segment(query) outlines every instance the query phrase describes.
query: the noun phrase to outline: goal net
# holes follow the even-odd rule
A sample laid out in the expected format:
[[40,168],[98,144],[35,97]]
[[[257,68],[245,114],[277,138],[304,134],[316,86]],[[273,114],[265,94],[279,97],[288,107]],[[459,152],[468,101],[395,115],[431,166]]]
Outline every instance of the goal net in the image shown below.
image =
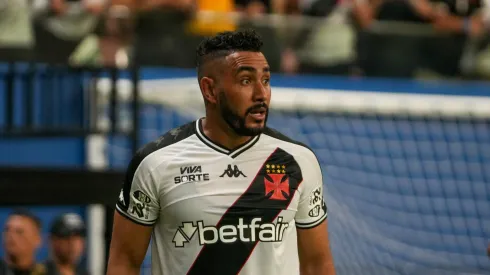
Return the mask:
[[[329,228],[331,243],[338,274],[382,275],[387,274],[483,274],[490,270],[486,249],[490,235],[490,97],[478,96],[485,86],[465,84],[444,85],[440,84],[401,84],[394,81],[367,81],[320,78],[284,78],[273,80],[272,99],[268,125],[299,141],[309,145],[316,153],[324,170],[324,180],[329,210]],[[196,79],[190,74],[167,76],[152,73],[148,78],[144,73],[140,86],[142,107],[140,118],[141,146],[174,127],[203,116],[203,103]],[[105,137],[104,142],[104,161],[112,168],[125,168],[131,157],[129,140],[121,137]],[[130,129],[131,106],[122,104],[119,109],[120,128]],[[131,101],[129,81],[120,80],[118,92],[119,99],[127,103]],[[110,90],[110,81],[101,78],[96,87],[102,103]],[[99,127],[109,127],[107,104],[100,104]],[[148,274],[150,261],[146,261],[143,273]]]

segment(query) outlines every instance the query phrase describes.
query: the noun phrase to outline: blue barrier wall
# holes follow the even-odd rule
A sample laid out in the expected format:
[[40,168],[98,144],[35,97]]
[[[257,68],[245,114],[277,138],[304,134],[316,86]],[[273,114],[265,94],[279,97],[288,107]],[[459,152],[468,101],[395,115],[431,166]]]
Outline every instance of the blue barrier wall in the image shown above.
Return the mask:
[[[6,138],[0,136],[0,166],[54,167],[83,167],[85,163],[85,146],[83,138]],[[45,68],[39,67],[33,77],[33,124],[37,126],[59,124],[66,125],[80,120],[81,105],[79,98],[81,87],[72,86],[70,82],[78,77],[72,75],[56,82],[45,82]],[[37,254],[37,260],[44,260],[48,255],[48,247],[45,245],[50,224],[56,215],[68,212],[75,212],[85,217],[85,206],[59,206],[57,207],[34,207],[29,209],[41,218],[43,225],[43,236],[44,244]],[[14,125],[22,125],[25,118],[25,78],[28,67],[24,64],[18,64],[15,68],[14,83],[15,87],[14,92]],[[6,78],[7,66],[0,64],[0,112],[0,128],[5,125],[6,117]],[[6,219],[12,208],[2,207],[0,211],[0,226],[4,226]],[[0,257],[4,252],[0,246]],[[19,197],[23,194],[14,194]],[[51,102],[45,100],[50,98]]]

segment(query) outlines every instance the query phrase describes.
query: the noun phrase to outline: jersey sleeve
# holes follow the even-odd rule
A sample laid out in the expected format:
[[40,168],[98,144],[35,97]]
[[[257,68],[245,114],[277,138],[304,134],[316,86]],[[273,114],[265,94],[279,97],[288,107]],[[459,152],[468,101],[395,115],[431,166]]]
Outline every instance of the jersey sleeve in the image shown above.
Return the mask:
[[324,197],[323,182],[322,172],[318,161],[312,152],[310,157],[311,161],[305,161],[303,175],[303,185],[304,189],[300,192],[300,199],[298,209],[295,217],[296,227],[298,228],[305,229],[314,228],[323,222],[327,217],[327,209]]
[[150,162],[145,156],[137,153],[128,166],[123,186],[116,204],[116,210],[122,215],[134,222],[138,224],[150,226],[156,223],[159,213],[160,208],[158,190],[155,183],[155,179],[151,169]]

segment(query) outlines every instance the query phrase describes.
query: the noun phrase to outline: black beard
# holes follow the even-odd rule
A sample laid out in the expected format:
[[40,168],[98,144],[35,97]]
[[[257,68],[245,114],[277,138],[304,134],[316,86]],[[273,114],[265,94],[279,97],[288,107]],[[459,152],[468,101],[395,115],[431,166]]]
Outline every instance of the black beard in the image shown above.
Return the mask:
[[[220,102],[219,106],[222,117],[229,126],[237,135],[242,136],[256,136],[262,133],[265,127],[268,117],[268,106],[264,103],[258,104],[251,107],[246,111],[244,116],[241,116],[232,110],[225,95],[224,91],[221,91],[219,96]],[[245,123],[246,117],[248,114],[258,108],[266,108],[266,116],[264,122],[264,127],[247,127]]]

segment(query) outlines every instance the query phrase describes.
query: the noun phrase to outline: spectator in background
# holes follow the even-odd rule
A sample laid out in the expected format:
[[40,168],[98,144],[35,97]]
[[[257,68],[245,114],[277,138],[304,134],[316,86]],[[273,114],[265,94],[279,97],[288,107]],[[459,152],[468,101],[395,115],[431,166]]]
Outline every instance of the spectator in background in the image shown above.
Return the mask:
[[273,19],[269,15],[273,14],[277,15],[285,13],[287,0],[235,0],[236,11],[241,14],[242,19],[239,23],[237,27],[243,29],[247,29],[252,28],[260,35],[264,43],[262,50],[268,61],[271,71],[276,72],[280,71],[282,59],[281,53],[285,50],[283,46],[284,42],[281,38],[281,34],[288,30],[280,25],[274,23]]
[[[389,33],[363,32],[360,38],[359,58],[361,66],[366,76],[377,77],[411,78],[415,76],[417,70],[421,64],[420,47],[422,38],[413,35],[409,36],[403,34],[403,30],[398,31],[396,29]],[[374,19],[379,22],[394,21],[401,21],[409,23],[420,23],[423,21],[410,4],[409,0],[378,0],[376,3],[376,11],[373,15]]]
[[0,260],[0,275],[42,275],[47,273],[44,265],[36,263],[36,253],[41,245],[41,220],[33,214],[26,210],[21,209],[13,212],[8,217],[3,233],[3,243],[5,254],[4,261]]
[[51,251],[51,257],[45,264],[47,271],[47,275],[84,275],[88,274],[87,270],[80,265],[80,261],[85,247],[85,225],[81,217],[76,214],[71,213],[67,214],[64,214],[56,218],[51,227],[50,233],[49,244]]
[[134,22],[129,10],[119,7],[115,7],[110,9],[105,18],[103,26],[105,31],[101,38],[99,45],[99,48],[101,52],[101,60],[104,65],[115,65],[119,67],[124,67],[129,65],[130,56],[133,37],[134,32],[132,23]]
[[283,69],[285,72],[292,73],[298,70],[305,73],[321,74],[342,75],[357,74],[357,35],[360,29],[368,28],[373,20],[377,8],[381,0],[299,0],[298,4],[300,9],[304,15],[313,16],[319,19],[312,25],[308,25],[299,36],[293,46],[296,51],[291,49],[285,51],[283,55]]
[[466,51],[472,50],[469,46],[473,43],[472,40],[477,41],[485,32],[485,28],[490,18],[490,0],[409,0],[412,6],[422,18],[434,26],[436,30],[448,34],[445,36],[437,37],[424,42],[422,50],[427,69],[446,77],[456,77],[463,73],[461,64],[464,53],[475,54]]
[[131,16],[136,19],[130,24],[134,27],[135,36],[132,61],[138,64],[154,66],[162,66],[160,65],[188,68],[194,67],[194,57],[188,53],[193,51],[192,41],[187,34],[187,24],[194,14],[196,7],[196,0],[111,0],[112,4],[111,9],[129,9]]
[[131,57],[133,39],[134,35],[132,14],[127,7],[115,5],[109,8],[102,18],[95,32],[84,39],[78,46],[70,58],[70,64],[74,65],[93,66],[115,66],[119,68],[125,68],[129,65]]
[[57,63],[67,63],[71,54],[83,39],[88,35],[93,32],[98,22],[100,15],[106,8],[108,0],[34,0],[33,5],[35,16],[34,25],[36,41],[36,54],[39,60]]
[[472,36],[479,36],[483,34],[486,26],[490,19],[490,0],[410,0],[411,4],[421,17],[433,23],[434,27],[441,32],[458,33],[463,33]]

